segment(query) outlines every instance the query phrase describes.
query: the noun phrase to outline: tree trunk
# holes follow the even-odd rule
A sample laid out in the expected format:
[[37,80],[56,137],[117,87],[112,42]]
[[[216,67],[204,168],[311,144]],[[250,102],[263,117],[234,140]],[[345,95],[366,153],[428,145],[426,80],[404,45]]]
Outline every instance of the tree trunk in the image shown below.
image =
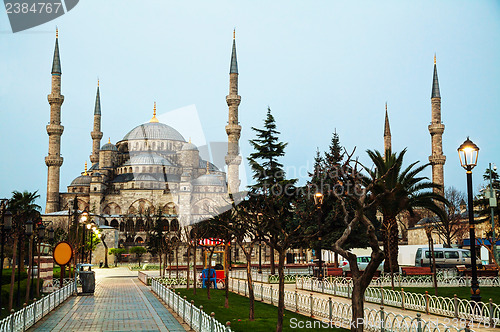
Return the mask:
[[225,308],[229,308],[229,274],[230,254],[230,247],[228,241],[226,241],[225,246],[225,267],[224,271],[225,275],[225,301],[224,306]]
[[247,250],[249,251],[247,252],[244,251],[247,263],[247,278],[249,293],[249,319],[250,321],[254,321],[255,312],[254,305],[255,300],[254,293],[253,283],[251,271],[251,250]]
[[275,270],[274,252],[274,250],[271,246],[270,251],[270,270],[272,271],[270,271],[272,275],[274,275],[276,271]]
[[178,258],[179,244],[178,246],[177,244],[175,253],[176,263],[176,277],[178,283],[179,280],[179,262]]
[[12,266],[11,277],[10,286],[9,299],[9,303],[8,312],[10,313],[13,307],[14,288],[15,282],[16,263],[16,259],[18,242],[18,238],[19,237],[15,236],[13,242],[13,247],[12,262],[13,262]]
[[351,332],[362,332],[364,328],[364,293],[367,288],[362,286],[359,278],[353,278],[352,303],[352,305]]
[[384,265],[384,271],[390,273],[399,272],[398,255],[399,251],[398,244],[398,240],[399,229],[397,223],[396,216],[384,215],[383,218],[384,221],[382,227],[382,236],[384,240],[384,251],[386,255],[386,259]]
[[186,288],[189,289],[190,287],[190,271],[189,267],[190,263],[190,250],[191,248],[188,244],[187,249],[187,267],[186,271],[187,271],[186,281],[187,285]]
[[33,245],[32,237],[33,235],[32,236],[28,238],[29,243],[28,256],[28,262],[29,268],[27,278],[26,290],[25,301],[26,304],[29,304],[31,284],[31,281],[33,269],[33,259],[32,255],[33,249],[32,245]]
[[276,329],[276,332],[281,332],[283,329],[283,322],[285,305],[284,300],[284,276],[285,254],[285,250],[278,250],[279,260],[278,266],[279,284],[278,309],[278,317]]
[[101,241],[102,241],[103,245],[105,248],[105,259],[104,268],[109,268],[108,263],[108,247],[105,241],[105,237],[103,237]]
[[162,255],[163,255],[161,251],[159,251],[159,268],[160,278],[163,277],[162,261]]
[[193,294],[196,295],[197,281],[197,265],[196,267],[197,261],[196,259],[197,255],[197,247],[196,243],[197,243],[195,238],[194,252],[193,263]]

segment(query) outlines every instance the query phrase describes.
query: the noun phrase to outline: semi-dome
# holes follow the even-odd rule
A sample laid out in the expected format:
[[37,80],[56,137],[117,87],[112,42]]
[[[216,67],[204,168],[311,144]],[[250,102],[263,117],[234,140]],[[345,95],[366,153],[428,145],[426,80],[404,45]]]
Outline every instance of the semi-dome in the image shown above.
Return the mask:
[[143,153],[135,154],[131,153],[130,158],[127,162],[125,162],[124,166],[143,165],[156,165],[173,166],[171,162],[168,160],[155,153]]
[[184,144],[184,146],[182,148],[183,151],[198,151],[198,148],[192,143],[191,142]]
[[156,140],[154,139],[163,140],[169,140],[180,141],[185,142],[185,140],[179,132],[173,128],[165,124],[157,122],[149,122],[140,125],[136,127],[124,136],[123,140]]
[[117,147],[114,144],[110,143],[106,143],[106,144],[102,146],[100,150],[103,151],[118,151]]
[[214,174],[205,174],[192,181],[192,185],[197,186],[222,186],[224,185],[220,177]]
[[91,176],[87,175],[83,175],[79,176],[73,180],[70,186],[90,186],[91,178]]

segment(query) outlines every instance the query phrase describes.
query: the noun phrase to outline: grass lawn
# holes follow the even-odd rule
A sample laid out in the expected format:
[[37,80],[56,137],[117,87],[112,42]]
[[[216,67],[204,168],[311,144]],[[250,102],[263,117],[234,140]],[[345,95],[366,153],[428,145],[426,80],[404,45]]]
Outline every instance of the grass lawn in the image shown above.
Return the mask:
[[[466,299],[470,299],[470,287],[438,287],[438,296],[445,297],[453,298],[455,293],[458,298]],[[500,303],[500,289],[497,287],[482,287],[480,289],[483,302],[487,303],[491,297],[494,303]],[[404,290],[406,292],[421,293],[425,293],[425,291],[428,291],[429,295],[434,295],[434,287],[405,287]],[[383,287],[387,289],[391,289],[391,287]],[[401,289],[395,288],[396,291]]]
[[[182,297],[186,296],[188,301],[194,300],[194,305],[198,307],[203,304],[203,310],[208,314],[215,312],[215,318],[224,325],[227,321],[231,321],[231,330],[239,332],[242,331],[250,331],[254,332],[261,331],[266,332],[276,330],[277,314],[277,307],[261,302],[255,301],[255,319],[253,322],[249,321],[248,316],[249,298],[229,292],[229,308],[224,308],[225,291],[210,289],[211,300],[207,300],[207,294],[206,289],[197,289],[197,295],[194,297],[192,289],[176,289],[176,292],[180,292]],[[312,325],[315,320],[308,317],[285,310],[283,331],[291,331],[298,330],[298,328],[291,328],[290,319],[294,318],[299,321],[305,322],[310,321]],[[318,329],[304,329],[299,331],[318,331]],[[347,331],[343,329],[335,329],[339,331]]]

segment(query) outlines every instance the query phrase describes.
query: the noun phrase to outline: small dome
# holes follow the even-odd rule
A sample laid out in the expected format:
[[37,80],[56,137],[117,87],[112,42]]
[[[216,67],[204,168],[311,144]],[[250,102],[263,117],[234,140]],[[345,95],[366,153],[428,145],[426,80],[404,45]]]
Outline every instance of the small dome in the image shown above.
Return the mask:
[[207,175],[203,175],[192,181],[193,186],[224,186],[224,185],[220,177],[214,174],[205,174]]
[[73,180],[70,186],[90,186],[91,178],[91,176],[87,175],[83,175],[79,176]]
[[192,143],[187,143],[182,147],[182,151],[198,151],[198,148]]
[[169,140],[180,141],[185,142],[183,136],[177,131],[173,128],[165,124],[157,122],[151,122],[143,124],[136,127],[126,134],[123,140],[152,140],[156,139],[163,140]]
[[93,171],[99,169],[99,163],[97,163],[93,164],[90,168],[89,171]]
[[117,147],[114,144],[110,143],[106,143],[106,144],[102,146],[100,150],[103,151],[118,151]]

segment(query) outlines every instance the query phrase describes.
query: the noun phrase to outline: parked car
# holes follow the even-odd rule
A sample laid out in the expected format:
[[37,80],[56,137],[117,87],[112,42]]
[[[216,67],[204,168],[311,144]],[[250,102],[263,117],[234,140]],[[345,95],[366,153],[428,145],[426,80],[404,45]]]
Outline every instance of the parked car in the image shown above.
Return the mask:
[[[369,263],[371,259],[371,256],[358,256],[357,259],[357,264],[360,271],[364,271]],[[344,272],[345,271],[349,271],[351,270],[350,265],[348,261],[343,261],[343,264],[345,264],[341,266]],[[377,270],[382,271],[384,262],[382,262],[377,269]]]
[[[434,251],[436,266],[438,268],[456,267],[458,265],[464,265],[468,267],[471,266],[471,255],[470,250],[465,249],[451,248],[435,248]],[[431,252],[429,248],[418,248],[416,253],[415,260],[415,266],[430,266],[432,262],[432,257]],[[476,262],[477,266],[481,266],[482,264],[481,260],[477,257]]]

